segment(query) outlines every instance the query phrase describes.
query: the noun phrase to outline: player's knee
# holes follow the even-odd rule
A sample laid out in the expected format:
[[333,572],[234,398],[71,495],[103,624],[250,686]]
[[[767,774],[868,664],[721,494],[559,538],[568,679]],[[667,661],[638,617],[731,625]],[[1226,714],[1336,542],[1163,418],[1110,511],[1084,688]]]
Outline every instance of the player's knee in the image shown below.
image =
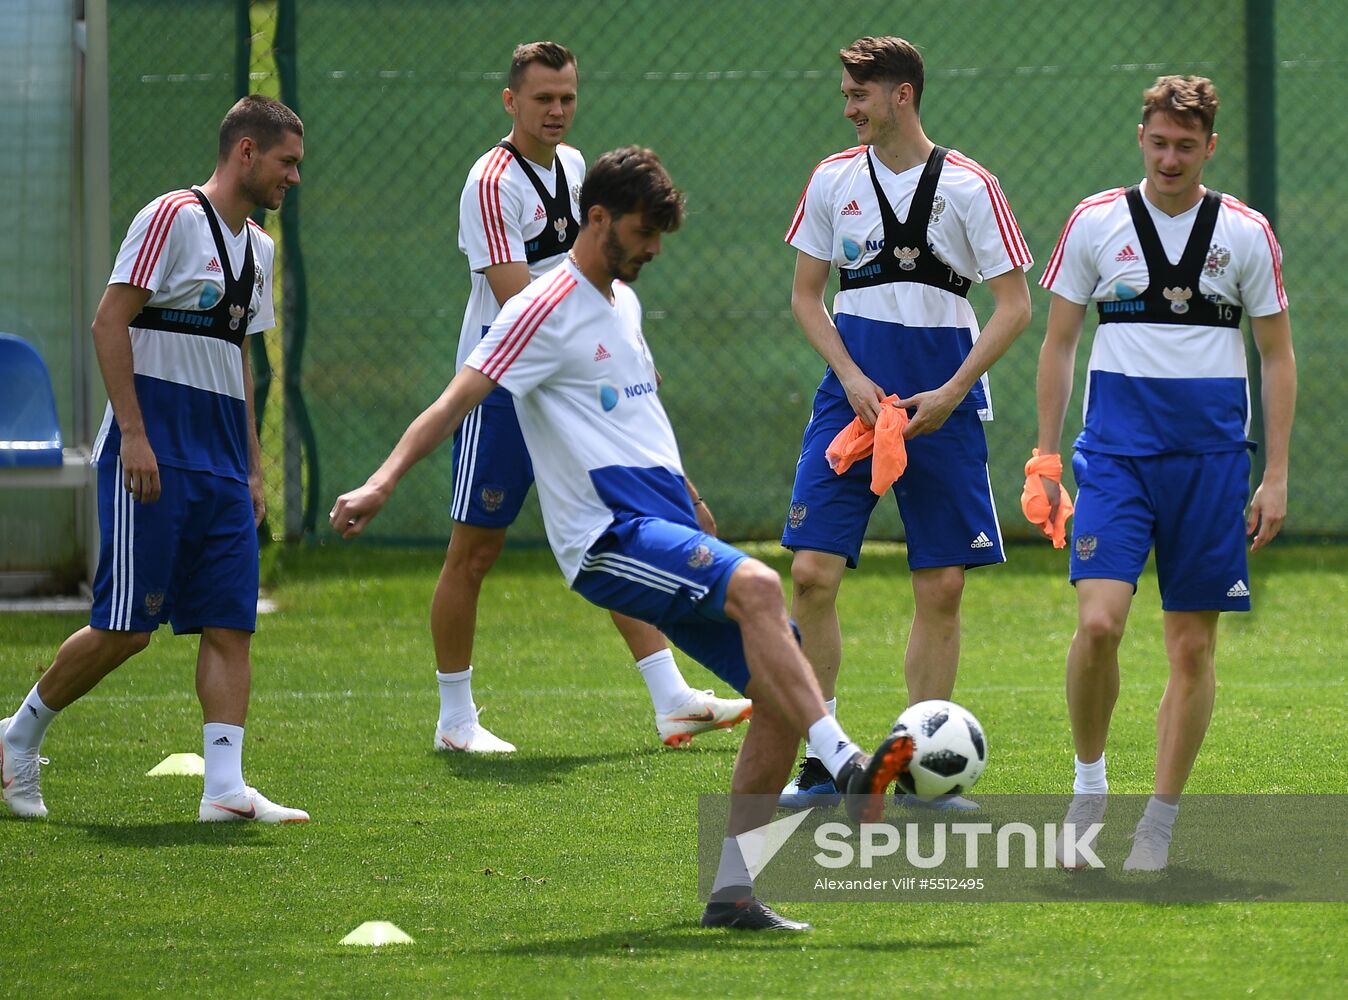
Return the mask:
[[1077,631],[1078,637],[1093,648],[1102,649],[1117,648],[1123,638],[1125,623],[1107,610],[1084,609],[1081,613]]
[[743,621],[764,616],[785,616],[785,607],[780,579],[774,570],[755,559],[745,559],[735,570],[727,587],[726,614],[734,620]]
[[502,552],[504,545],[504,539],[476,539],[471,542],[460,545],[451,545],[447,554],[445,568],[448,573],[461,579],[465,579],[480,585],[492,568]]
[[914,576],[914,587],[915,601],[920,612],[950,615],[958,614],[961,605],[965,579],[965,575],[961,567],[944,567],[939,569],[920,571]]
[[126,656],[133,656],[143,651],[149,646],[152,636],[150,631],[120,633]]
[[799,557],[793,561],[791,572],[794,598],[799,601],[814,602],[830,602],[836,599],[842,576],[832,567],[812,559]]
[[1172,675],[1189,680],[1199,680],[1213,673],[1215,654],[1214,645],[1206,635],[1185,633],[1180,635],[1167,637],[1167,647]]
[[103,648],[109,651],[119,662],[137,654],[147,648],[151,640],[152,633],[148,631],[131,632],[99,629],[95,629]]

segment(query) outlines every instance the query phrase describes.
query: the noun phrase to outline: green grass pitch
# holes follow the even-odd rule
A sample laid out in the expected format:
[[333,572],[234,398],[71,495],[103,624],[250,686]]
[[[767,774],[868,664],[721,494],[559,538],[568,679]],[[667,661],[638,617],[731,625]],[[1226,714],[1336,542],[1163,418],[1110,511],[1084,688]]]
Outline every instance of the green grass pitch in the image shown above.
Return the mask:
[[[1338,996],[1348,973],[1346,908],[1327,904],[789,904],[782,911],[817,925],[809,936],[749,937],[696,930],[696,794],[726,790],[739,734],[704,735],[682,754],[658,746],[646,696],[604,614],[566,591],[546,551],[510,551],[486,585],[474,691],[492,729],[523,747],[517,756],[489,759],[431,752],[436,700],[426,619],[439,553],[327,546],[283,552],[270,571],[279,611],[260,620],[245,773],[270,797],[310,809],[314,822],[293,828],[195,824],[200,779],[142,777],[167,752],[200,750],[200,717],[192,692],[193,640],[166,635],[56,721],[44,746],[47,822],[0,819],[0,980],[7,996],[823,996],[974,993],[987,996]],[[1217,712],[1190,791],[1345,793],[1348,560],[1342,547],[1284,546],[1253,557],[1256,612],[1222,622]],[[969,574],[959,700],[981,716],[992,747],[982,792],[1062,792],[1070,781],[1071,755],[1062,690],[1062,660],[1075,620],[1062,552],[1012,548],[1010,564]],[[901,708],[900,666],[912,601],[901,554],[873,547],[844,585],[841,720],[861,743],[874,742]],[[1144,578],[1124,645],[1122,690],[1110,750],[1112,788],[1133,794],[1149,790],[1154,710],[1166,679],[1154,576]],[[78,617],[0,618],[0,701],[12,711]],[[417,943],[373,950],[339,946],[341,937],[364,920],[393,920]],[[684,656],[679,659],[692,684],[726,689]],[[761,550],[782,571],[787,563],[768,546]]]

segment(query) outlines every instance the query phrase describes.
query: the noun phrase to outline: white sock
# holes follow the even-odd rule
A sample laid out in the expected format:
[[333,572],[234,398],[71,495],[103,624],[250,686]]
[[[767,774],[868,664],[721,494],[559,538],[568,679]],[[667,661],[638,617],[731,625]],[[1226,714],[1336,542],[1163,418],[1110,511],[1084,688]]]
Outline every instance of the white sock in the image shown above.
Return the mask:
[[37,683],[35,684],[13,717],[5,736],[6,741],[15,751],[33,751],[39,748],[48,726],[57,714],[57,710],[50,709],[39,696]]
[[1149,821],[1160,829],[1167,838],[1171,835],[1179,807],[1178,803],[1167,803],[1153,795],[1148,801],[1144,810],[1143,818]]
[[635,662],[636,667],[646,684],[656,713],[665,714],[675,711],[687,700],[692,690],[678,669],[670,649],[666,648]]
[[826,714],[809,727],[808,734],[809,742],[816,748],[820,759],[830,774],[836,778],[841,768],[857,753],[861,752],[859,747],[849,739],[832,715]]
[[1074,756],[1075,774],[1073,789],[1073,794],[1106,794],[1108,790],[1105,757],[1103,753],[1098,760],[1090,763],[1084,763]]
[[465,670],[447,673],[437,671],[436,675],[440,693],[439,729],[446,730],[459,726],[476,722],[477,712],[472,696],[471,683],[472,668],[470,664]]
[[203,727],[203,739],[205,767],[205,797],[216,798],[241,791],[245,787],[241,763],[244,737],[244,731],[242,727],[221,723],[206,723]]
[[[804,756],[808,758],[819,758],[819,754],[814,744],[807,737]],[[836,697],[825,701],[825,706],[830,716],[836,718],[836,708],[837,700]]]
[[752,891],[752,879],[749,874],[736,838],[728,836],[724,839],[717,872],[712,889],[713,897],[725,890],[746,887]]

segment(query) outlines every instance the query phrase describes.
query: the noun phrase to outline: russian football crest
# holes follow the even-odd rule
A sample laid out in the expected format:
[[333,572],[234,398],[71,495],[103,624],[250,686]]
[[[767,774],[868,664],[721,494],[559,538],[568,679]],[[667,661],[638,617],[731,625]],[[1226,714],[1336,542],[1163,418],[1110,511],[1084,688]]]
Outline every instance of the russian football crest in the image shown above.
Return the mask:
[[917,248],[907,247],[895,247],[893,252],[895,257],[899,259],[899,265],[902,270],[909,271],[915,270],[916,266],[916,260],[920,255],[921,251]]
[[789,508],[788,521],[789,526],[793,529],[799,528],[806,518],[808,512],[808,508],[806,504],[798,502],[793,502]]
[[1093,535],[1079,535],[1075,541],[1075,551],[1078,558],[1083,561],[1089,560],[1095,553],[1097,549],[1098,543],[1097,537]]
[[1226,267],[1230,264],[1231,254],[1229,249],[1214,243],[1210,247],[1206,257],[1203,272],[1206,277],[1218,277],[1224,274]]
[[946,206],[946,201],[941,195],[936,194],[933,199],[929,221],[929,225],[937,224]]
[[241,305],[235,304],[229,306],[228,312],[231,318],[229,325],[230,331],[237,331],[245,314],[245,307]]
[[165,595],[161,592],[150,592],[145,595],[144,604],[147,615],[153,619],[158,617],[162,609]]
[[506,491],[500,488],[484,487],[480,492],[480,500],[484,509],[488,512],[496,512],[502,505],[506,496]]
[[1189,302],[1193,294],[1192,289],[1187,287],[1163,288],[1163,295],[1170,303],[1171,311],[1178,315],[1185,315],[1189,310]]
[[559,218],[553,221],[553,226],[556,233],[558,242],[564,242],[566,238],[568,226],[568,220],[564,218]]
[[703,568],[712,564],[715,558],[712,552],[708,546],[704,544],[699,544],[693,550],[688,557],[687,562],[690,568]]

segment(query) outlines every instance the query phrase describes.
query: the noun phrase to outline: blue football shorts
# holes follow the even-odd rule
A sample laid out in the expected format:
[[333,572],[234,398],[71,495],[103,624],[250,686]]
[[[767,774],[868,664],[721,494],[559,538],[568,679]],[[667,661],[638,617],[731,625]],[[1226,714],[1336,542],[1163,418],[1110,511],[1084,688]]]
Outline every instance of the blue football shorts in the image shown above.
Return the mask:
[[255,632],[259,577],[257,532],[247,484],[209,473],[160,465],[161,498],[152,504],[137,503],[125,489],[120,456],[110,454],[98,464],[98,500],[101,543],[90,625],[100,629],[135,632],[154,631],[162,622],[171,622],[174,634],[197,633],[207,626]]
[[[508,393],[497,389],[489,401],[475,408],[467,415],[453,439],[454,482],[451,514],[454,521],[485,528],[507,528],[517,519],[534,480],[532,465],[519,425],[513,402]],[[504,403],[494,400],[498,392],[504,397]]]
[[[908,564],[911,570],[960,565],[967,568],[1003,562],[1005,558],[987,467],[987,441],[975,410],[956,410],[937,432],[906,441],[908,466],[893,488],[905,530]],[[879,499],[870,489],[872,459],[857,461],[843,475],[836,475],[828,465],[825,452],[835,436],[856,417],[848,399],[820,391],[816,395],[811,419],[805,430],[789,511],[781,542],[787,549],[820,551],[844,556],[849,567],[856,568],[870,515]]]
[[1132,457],[1077,450],[1071,463],[1078,487],[1073,523],[1073,543],[1070,561],[1070,579],[1116,579],[1136,586],[1153,545],[1163,609],[1167,611],[1249,611],[1250,599],[1244,512],[1249,495],[1250,457],[1248,451]]
[[598,538],[585,555],[571,588],[593,603],[655,626],[677,646],[743,694],[750,677],[739,626],[725,616],[724,607],[729,579],[746,554],[695,527],[660,518],[621,516]]

